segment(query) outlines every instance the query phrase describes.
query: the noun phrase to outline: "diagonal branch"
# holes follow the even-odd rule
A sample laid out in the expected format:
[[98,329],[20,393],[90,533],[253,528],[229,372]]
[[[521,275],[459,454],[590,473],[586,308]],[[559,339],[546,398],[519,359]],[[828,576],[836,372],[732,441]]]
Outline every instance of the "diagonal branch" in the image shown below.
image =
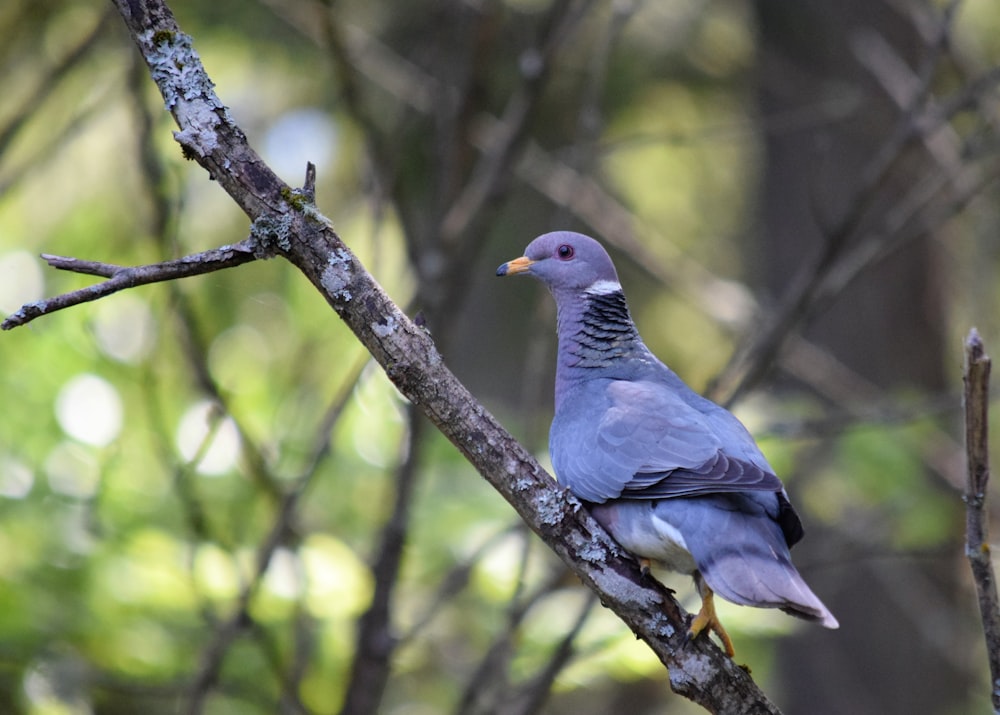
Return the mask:
[[67,77],[72,70],[79,67],[86,56],[97,47],[112,16],[111,11],[106,11],[99,18],[92,28],[51,67],[46,69],[45,74],[38,80],[32,93],[7,121],[5,126],[0,127],[0,155],[5,154],[14,139],[30,118],[43,104],[60,83]]
[[597,595],[591,593],[579,611],[576,621],[560,642],[548,661],[533,680],[522,692],[524,703],[516,712],[530,715],[541,712],[549,695],[552,691],[556,678],[576,652],[576,640],[594,607]]
[[446,436],[556,554],[655,652],[669,670],[672,689],[715,713],[773,713],[777,712],[747,673],[705,639],[687,642],[684,615],[666,588],[641,576],[637,563],[623,553],[578,501],[557,486],[528,451],[512,438],[445,366],[429,334],[403,314],[303,194],[296,194],[262,162],[215,93],[189,37],[182,33],[168,7],[160,0],[114,0],[179,127],[175,137],[188,157],[200,163],[255,223],[256,242],[241,256],[249,261],[255,250],[280,253],[301,270],[386,372],[395,385]]
[[[818,256],[794,277],[779,308],[768,317],[754,338],[734,354],[720,375],[716,377],[711,391],[715,399],[731,405],[762,378],[769,366],[774,364],[794,330],[815,314],[820,293],[831,273],[841,268],[854,240],[876,241],[864,231],[864,221],[881,196],[884,182],[899,166],[907,151],[942,129],[955,115],[976,98],[963,90],[960,96],[936,109],[927,107],[936,75],[953,28],[954,12],[959,0],[953,0],[941,14],[936,26],[933,41],[911,83],[908,102],[903,105],[893,129],[862,168],[841,213],[831,221],[819,221],[824,240]],[[976,85],[979,91],[984,91],[998,79],[988,72]]]

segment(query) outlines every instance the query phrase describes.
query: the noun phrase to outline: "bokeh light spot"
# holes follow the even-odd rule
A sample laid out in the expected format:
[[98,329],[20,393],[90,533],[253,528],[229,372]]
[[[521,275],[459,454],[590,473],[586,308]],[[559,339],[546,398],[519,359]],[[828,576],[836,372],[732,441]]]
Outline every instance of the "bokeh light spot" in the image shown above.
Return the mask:
[[50,452],[45,461],[44,466],[50,488],[55,492],[70,497],[80,499],[89,499],[96,494],[100,480],[100,471],[91,451],[76,443],[64,440]]
[[93,374],[84,373],[69,380],[60,391],[56,399],[56,417],[62,429],[71,437],[87,444],[100,447],[110,444],[118,435],[122,429],[124,408],[118,392],[109,382]]
[[337,133],[335,125],[327,114],[316,108],[301,108],[286,113],[277,119],[265,136],[262,152],[266,161],[270,164],[277,174],[286,178],[297,177],[303,173],[307,162],[322,165],[328,163],[332,164],[337,142]]
[[21,499],[29,494],[34,484],[34,475],[31,469],[24,463],[10,456],[0,457],[0,496],[12,499]]
[[139,298],[129,294],[122,294],[114,299],[100,302],[97,307],[94,324],[95,335],[98,346],[105,355],[120,362],[131,364],[138,363],[150,353],[154,344],[155,328],[155,320],[146,302]]
[[216,416],[216,406],[208,400],[196,404],[187,410],[180,420],[176,439],[178,448],[185,460],[192,461],[201,455],[195,469],[203,475],[212,476],[221,475],[234,467],[240,451],[240,440],[238,430],[232,418]]

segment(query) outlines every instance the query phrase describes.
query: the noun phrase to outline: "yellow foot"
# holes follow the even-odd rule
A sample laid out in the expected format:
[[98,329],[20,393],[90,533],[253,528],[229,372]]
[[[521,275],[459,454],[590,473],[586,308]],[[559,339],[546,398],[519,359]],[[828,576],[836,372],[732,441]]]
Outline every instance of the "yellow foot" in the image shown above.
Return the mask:
[[651,563],[652,563],[649,559],[640,557],[639,560],[640,572],[643,578],[646,578],[650,577],[651,569]]
[[695,638],[707,628],[716,633],[720,639],[727,655],[732,658],[735,652],[730,638],[717,617],[714,606],[714,594],[708,586],[703,582],[699,584],[702,598],[702,605],[701,609],[692,622],[687,636],[691,639]]

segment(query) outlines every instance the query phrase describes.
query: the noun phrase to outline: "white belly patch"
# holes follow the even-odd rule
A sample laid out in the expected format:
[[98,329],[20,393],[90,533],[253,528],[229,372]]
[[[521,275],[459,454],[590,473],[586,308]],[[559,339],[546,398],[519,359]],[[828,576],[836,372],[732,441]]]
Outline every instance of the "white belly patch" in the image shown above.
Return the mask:
[[694,572],[697,568],[682,534],[673,526],[656,515],[648,501],[622,501],[597,506],[593,513],[605,526],[620,545],[634,555],[657,563],[668,569],[688,574]]

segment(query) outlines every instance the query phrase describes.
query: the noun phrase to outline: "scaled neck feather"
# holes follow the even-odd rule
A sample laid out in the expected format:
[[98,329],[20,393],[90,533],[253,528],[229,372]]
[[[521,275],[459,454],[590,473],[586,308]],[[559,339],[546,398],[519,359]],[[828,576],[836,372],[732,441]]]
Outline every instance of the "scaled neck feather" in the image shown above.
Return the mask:
[[602,376],[611,377],[634,370],[636,361],[648,362],[651,356],[642,341],[631,318],[620,284],[612,281],[598,281],[590,290],[557,296],[558,312],[559,357],[557,367],[557,383],[565,385],[573,381]]

